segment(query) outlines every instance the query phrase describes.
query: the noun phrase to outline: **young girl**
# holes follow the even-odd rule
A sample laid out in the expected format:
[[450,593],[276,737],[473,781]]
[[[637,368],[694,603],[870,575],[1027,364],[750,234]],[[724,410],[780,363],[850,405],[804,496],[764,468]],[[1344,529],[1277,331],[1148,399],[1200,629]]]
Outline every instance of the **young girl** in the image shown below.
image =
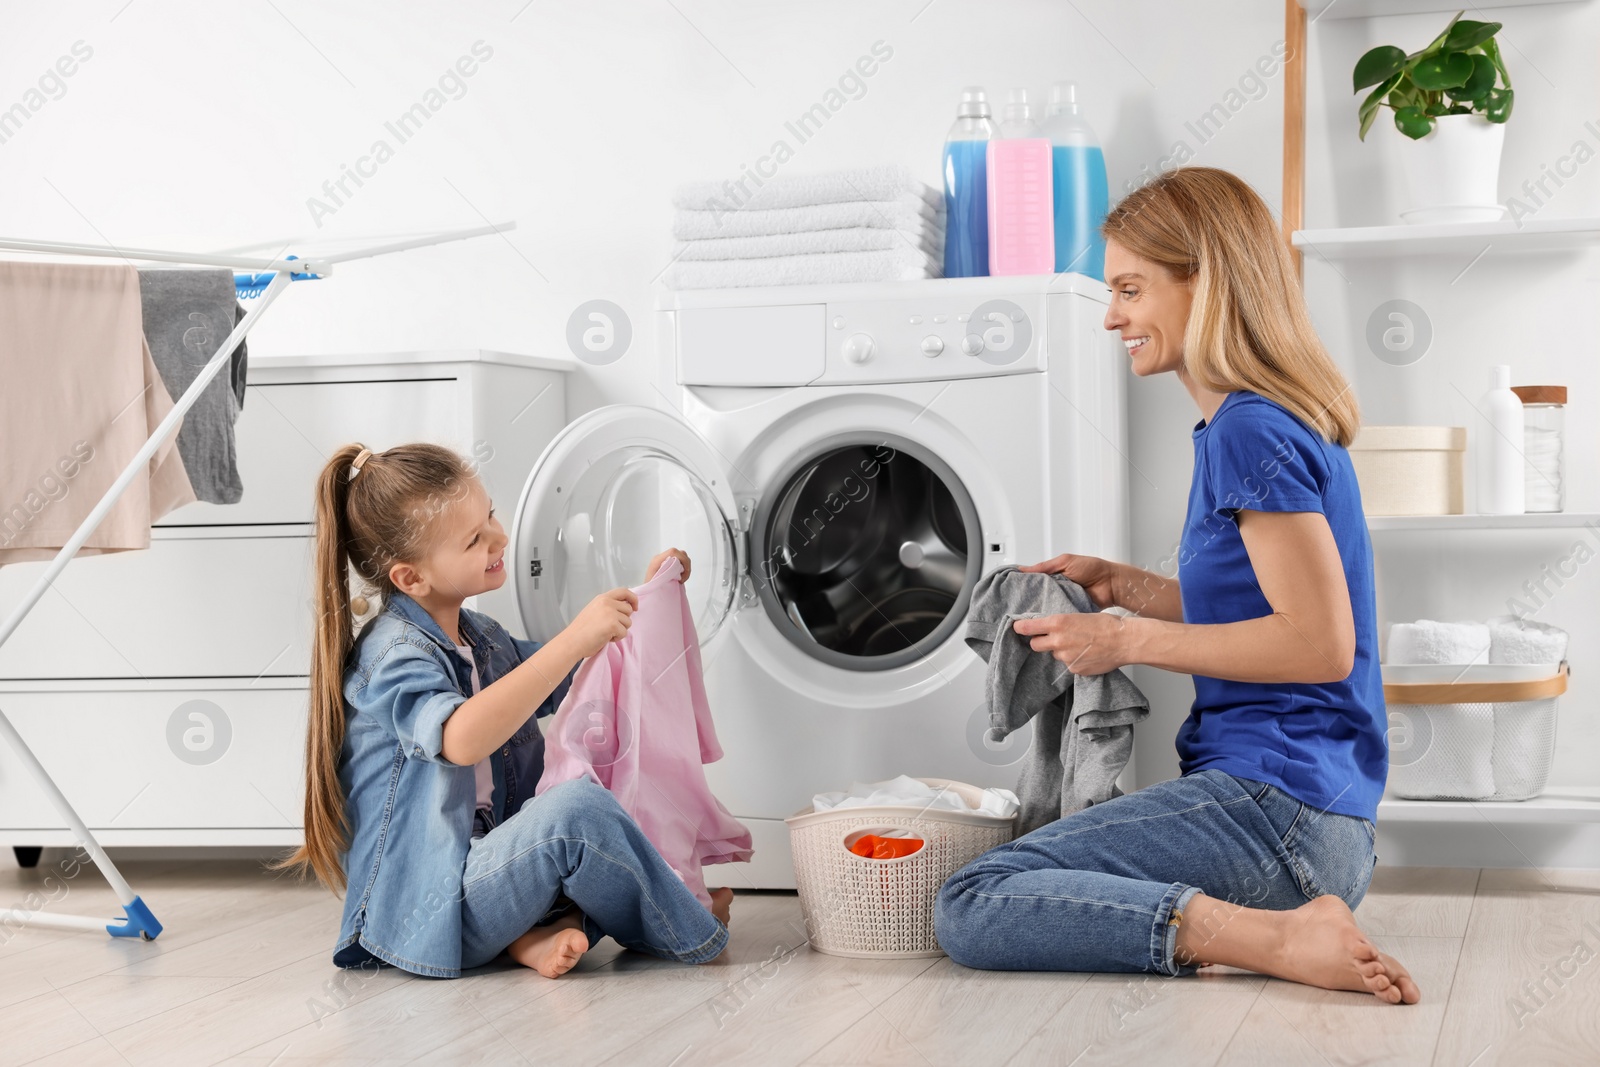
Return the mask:
[[[714,890],[712,911],[702,907],[607,790],[588,780],[570,781],[535,798],[545,751],[536,718],[556,711],[578,662],[625,635],[638,600],[626,587],[598,595],[547,645],[515,638],[491,618],[463,607],[465,598],[501,587],[506,580],[503,555],[508,539],[479,480],[460,455],[439,446],[412,443],[376,453],[352,443],[334,453],[317,481],[315,595],[318,617],[311,669],[311,703],[306,747],[305,844],[282,863],[347,893],[334,963],[345,968],[379,961],[419,974],[450,978],[505,953],[549,978],[561,975],[606,934],[627,947],[687,963],[709,962],[725,948],[731,889]],[[383,609],[354,639],[348,565],[382,593]],[[690,565],[685,554],[671,549],[650,561],[647,580],[670,554]]]

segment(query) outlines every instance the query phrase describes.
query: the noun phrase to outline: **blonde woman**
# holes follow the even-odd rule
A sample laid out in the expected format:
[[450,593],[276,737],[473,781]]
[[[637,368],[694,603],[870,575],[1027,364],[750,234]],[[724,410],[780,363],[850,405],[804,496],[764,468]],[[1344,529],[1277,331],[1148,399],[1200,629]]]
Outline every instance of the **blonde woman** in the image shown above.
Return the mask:
[[1065,554],[1025,570],[1060,574],[1082,585],[1099,608],[1117,605],[1134,613],[1061,615],[1016,622],[1014,629],[1079,674],[1099,674],[1133,662],[1192,674],[1196,700],[1176,739],[1182,776],[1085,809],[987,853],[946,882],[936,908],[937,937],[955,961],[978,968],[1187,974],[1208,963],[1229,965],[1325,988],[1368,992],[1387,1003],[1415,1003],[1421,994],[1406,970],[1363,935],[1352,914],[1372,878],[1376,811],[1388,770],[1371,549],[1348,449],[1360,423],[1351,390],[1314,333],[1286,248],[1266,204],[1238,177],[1212,168],[1183,168],[1163,175],[1121,201],[1103,223],[1111,301],[1104,325],[1122,337],[1135,375],[1176,374],[1202,415],[1193,429],[1195,464],[1174,578],[1093,557]]

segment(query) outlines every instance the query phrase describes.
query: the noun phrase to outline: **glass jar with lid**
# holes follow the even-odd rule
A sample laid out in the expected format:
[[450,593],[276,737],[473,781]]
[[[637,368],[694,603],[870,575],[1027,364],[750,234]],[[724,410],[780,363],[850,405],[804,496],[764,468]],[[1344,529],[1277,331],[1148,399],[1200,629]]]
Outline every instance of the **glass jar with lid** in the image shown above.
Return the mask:
[[1525,511],[1532,514],[1564,511],[1564,409],[1567,399],[1567,387],[1558,385],[1512,386],[1512,391],[1522,400],[1524,415],[1524,435]]

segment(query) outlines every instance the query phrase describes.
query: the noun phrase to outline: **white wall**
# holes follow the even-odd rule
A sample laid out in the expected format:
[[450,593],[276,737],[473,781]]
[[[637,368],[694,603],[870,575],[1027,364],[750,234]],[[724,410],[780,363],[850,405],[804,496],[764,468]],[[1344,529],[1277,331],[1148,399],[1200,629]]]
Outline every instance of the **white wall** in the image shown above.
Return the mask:
[[[1279,206],[1283,7],[1273,0],[1179,4],[1164,0],[981,3],[959,0],[798,4],[707,2],[380,4],[106,2],[47,6],[7,0],[0,49],[0,108],[11,107],[79,40],[94,53],[0,148],[0,233],[153,247],[220,248],[291,236],[341,239],[516,218],[514,234],[342,268],[333,280],[295,286],[251,338],[260,352],[329,352],[478,346],[563,355],[566,318],[583,301],[605,297],[624,307],[636,326],[633,348],[612,366],[579,368],[569,391],[570,415],[610,401],[655,402],[651,309],[670,256],[670,189],[684,179],[735,178],[815,103],[879,40],[894,52],[783,169],[794,172],[898,161],[936,185],[939,151],[962,85],[985,84],[999,98],[1007,86],[1074,78],[1106,150],[1113,193],[1179,159],[1235,170]],[[1594,315],[1579,299],[1595,261],[1488,257],[1452,287],[1421,272],[1308,269],[1316,316],[1329,344],[1352,369],[1364,404],[1379,421],[1469,421],[1451,381],[1474,397],[1490,357],[1515,362],[1519,382],[1539,377],[1572,385],[1575,416],[1593,409],[1585,347]],[[1313,29],[1310,212],[1313,224],[1379,222],[1387,216],[1385,146],[1354,144],[1347,71],[1373,32],[1425,42],[1436,18],[1321,23]],[[1507,141],[1506,175],[1530,173],[1579,135],[1596,76],[1587,62],[1600,20],[1590,4],[1515,12],[1509,41],[1534,57],[1547,79],[1511,51],[1521,101]],[[1462,540],[1462,554],[1383,558],[1386,616],[1486,615],[1565,538],[1522,534],[1510,541]],[[1134,561],[1150,567],[1172,550],[1184,509],[1195,411],[1174,379],[1131,383]],[[1434,354],[1404,374],[1378,364],[1360,341],[1366,311],[1391,293],[1417,294],[1440,330]],[[1141,784],[1176,773],[1170,739],[1193,694],[1187,678],[1140,671],[1158,713],[1139,741]],[[493,53],[404,145],[385,129],[481,40]],[[1548,613],[1574,630],[1579,696],[1596,633],[1579,612],[1596,578],[1586,569]],[[1558,780],[1600,782],[1592,718],[1569,713],[1562,729],[1591,752],[1564,746]],[[395,152],[339,206],[321,191],[383,138]],[[1587,171],[1548,212],[1593,213],[1596,176]],[[1578,462],[1573,507],[1600,507],[1590,469]],[[1593,418],[1576,417],[1572,456],[1594,455]],[[1198,119],[1219,103],[1229,114],[1220,130],[1198,131]],[[315,196],[337,209],[316,221],[306,202]],[[1391,604],[1403,576],[1411,604]]]

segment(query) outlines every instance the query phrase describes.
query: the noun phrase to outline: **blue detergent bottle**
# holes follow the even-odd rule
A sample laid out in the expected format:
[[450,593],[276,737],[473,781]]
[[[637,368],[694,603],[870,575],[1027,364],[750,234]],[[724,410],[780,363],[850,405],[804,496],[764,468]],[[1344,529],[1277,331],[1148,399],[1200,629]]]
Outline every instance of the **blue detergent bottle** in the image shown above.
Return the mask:
[[1054,203],[1055,271],[1080,273],[1096,279],[1103,279],[1105,246],[1099,228],[1109,211],[1108,186],[1103,153],[1091,127],[1080,113],[1074,82],[1057,82],[1052,88],[1042,131],[1051,142]]
[[946,278],[984,276],[988,274],[988,195],[986,173],[986,153],[988,142],[998,134],[983,87],[965,87],[956,118],[944,145],[942,170],[946,212],[944,254],[944,274]]

